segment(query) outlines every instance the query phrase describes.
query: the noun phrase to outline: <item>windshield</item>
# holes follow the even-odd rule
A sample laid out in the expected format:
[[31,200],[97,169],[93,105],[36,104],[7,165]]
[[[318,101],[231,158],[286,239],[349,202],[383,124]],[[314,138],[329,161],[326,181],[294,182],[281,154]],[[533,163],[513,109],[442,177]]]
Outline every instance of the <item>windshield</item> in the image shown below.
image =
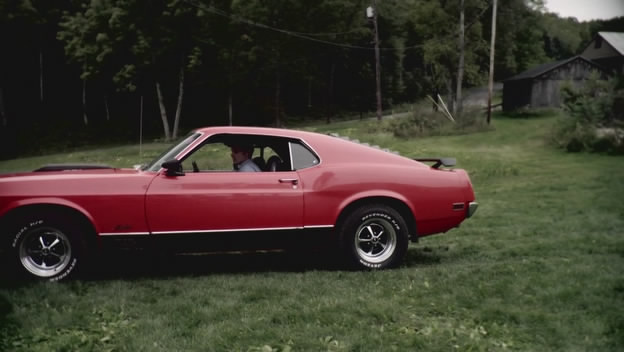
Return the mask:
[[160,155],[151,162],[142,168],[142,171],[159,171],[161,168],[161,164],[168,160],[173,159],[181,152],[201,135],[202,133],[192,132],[183,140],[179,143],[174,145]]

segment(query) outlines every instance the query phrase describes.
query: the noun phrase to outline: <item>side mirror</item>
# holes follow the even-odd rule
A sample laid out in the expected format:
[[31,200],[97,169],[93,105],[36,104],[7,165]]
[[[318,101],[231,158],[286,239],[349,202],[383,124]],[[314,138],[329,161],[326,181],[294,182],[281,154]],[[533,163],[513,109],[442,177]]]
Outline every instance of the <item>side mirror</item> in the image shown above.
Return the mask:
[[185,174],[182,169],[181,162],[175,159],[171,159],[161,164],[162,167],[166,169],[166,175],[169,176],[184,176]]

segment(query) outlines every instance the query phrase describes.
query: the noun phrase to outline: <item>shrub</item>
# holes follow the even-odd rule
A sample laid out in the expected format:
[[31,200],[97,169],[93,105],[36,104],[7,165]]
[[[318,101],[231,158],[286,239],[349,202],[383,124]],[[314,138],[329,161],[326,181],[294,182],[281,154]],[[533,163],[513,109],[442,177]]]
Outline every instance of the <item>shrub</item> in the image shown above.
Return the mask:
[[547,116],[550,116],[554,114],[558,114],[559,109],[541,107],[543,108],[537,108],[523,107],[525,108],[520,108],[509,112],[505,112],[504,115],[505,117],[521,119],[540,118]]
[[493,129],[486,124],[486,120],[483,110],[478,108],[465,110],[461,117],[452,122],[441,113],[422,109],[410,113],[410,116],[403,118],[387,119],[382,126],[385,131],[391,133],[395,136],[401,138],[410,138],[419,136],[457,135],[489,130]]
[[566,116],[560,120],[553,134],[553,141],[570,152],[590,151],[595,152],[605,152],[615,154],[624,154],[624,87],[622,78],[605,80],[601,79],[597,74],[593,74],[582,86],[576,87],[569,83],[562,86],[562,94],[564,109]]

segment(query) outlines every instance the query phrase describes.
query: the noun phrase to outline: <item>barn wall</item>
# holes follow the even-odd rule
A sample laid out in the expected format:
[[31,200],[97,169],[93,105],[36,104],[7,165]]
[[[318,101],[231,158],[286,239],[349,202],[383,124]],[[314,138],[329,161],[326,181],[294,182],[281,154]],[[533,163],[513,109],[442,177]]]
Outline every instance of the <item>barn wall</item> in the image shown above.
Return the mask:
[[560,87],[561,81],[555,80],[538,80],[533,82],[533,88],[531,92],[531,107],[535,108],[540,107],[559,107],[561,100],[560,91]]
[[533,81],[531,92],[531,101],[530,106],[534,108],[545,107],[560,107],[562,102],[561,93],[560,94],[561,87],[564,82],[569,82],[576,86],[582,85],[586,79],[590,78],[591,72],[596,68],[587,62],[579,59],[555,69],[540,77]]
[[579,56],[572,60],[535,77],[509,80],[504,82],[503,93],[503,111],[510,111],[526,107],[532,108],[553,107],[560,107],[562,102],[560,90],[564,82],[568,82],[575,86],[581,86],[592,74],[592,72],[597,71],[602,79],[606,78],[606,73],[594,64]]

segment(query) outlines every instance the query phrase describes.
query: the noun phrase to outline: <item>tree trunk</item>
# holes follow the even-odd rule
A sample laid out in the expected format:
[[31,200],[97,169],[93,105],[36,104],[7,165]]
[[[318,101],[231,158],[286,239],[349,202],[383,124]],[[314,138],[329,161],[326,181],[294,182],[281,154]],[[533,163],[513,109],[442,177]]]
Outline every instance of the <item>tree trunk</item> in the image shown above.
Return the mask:
[[448,96],[447,99],[447,108],[449,103],[451,106],[451,111],[455,111],[455,104],[456,106],[455,98],[453,92],[452,86],[453,86],[452,78],[448,78],[447,80],[446,78],[446,88]]
[[456,98],[456,103],[453,107],[453,113],[457,119],[461,116],[463,107],[462,104],[462,87],[464,71],[465,40],[464,15],[464,0],[460,0],[460,12],[459,35],[458,49],[459,51],[459,60],[457,77]]
[[233,126],[233,91],[235,82],[234,75],[234,60],[232,59],[234,56],[234,50],[230,47],[227,63],[228,90],[228,120],[229,126]]
[[494,66],[495,52],[496,27],[497,5],[497,0],[493,0],[492,30],[491,36],[490,59],[489,75],[488,86],[488,100],[487,123],[489,126],[491,119],[491,107],[493,91]]
[[176,139],[178,135],[179,122],[181,115],[183,101],[184,89],[184,81],[185,75],[184,64],[182,64],[180,69],[179,78],[179,87],[177,105],[173,129],[172,138]]
[[43,102],[44,100],[43,78],[43,53],[41,49],[40,48],[39,63],[39,67],[40,75],[39,79],[40,89],[40,102]]
[[142,157],[142,150],[143,130],[143,114],[144,100],[143,95],[141,95],[140,100],[140,104],[139,123],[139,156]]
[[381,84],[380,50],[379,47],[379,32],[377,18],[377,11],[376,0],[373,0],[373,6],[374,16],[373,20],[374,28],[375,53],[376,71],[376,87],[377,119],[380,120],[382,119],[382,107]]
[[110,121],[110,113],[109,108],[108,99],[106,95],[104,95],[104,101],[106,117],[107,121]]
[[170,129],[167,116],[166,108],[160,85],[158,81],[156,81],[156,87],[157,93],[160,112],[161,118],[163,125],[165,137],[165,141],[168,142],[171,140],[171,136]]
[[312,107],[312,78],[310,77],[308,77],[308,85],[307,94],[307,98],[308,106],[307,104],[308,109],[311,109]]
[[280,112],[280,96],[281,92],[280,75],[280,70],[278,66],[276,73],[276,77],[275,96],[275,126],[277,127],[281,127]]
[[5,110],[4,103],[3,89],[4,88],[0,87],[0,117],[2,121],[2,126],[5,127],[8,125],[8,121]]
[[87,108],[87,104],[86,87],[86,83],[87,83],[86,79],[83,79],[82,90],[82,101],[83,119],[84,125],[87,126],[89,121],[88,122]]
[[329,84],[328,91],[327,115],[327,120],[325,121],[329,124],[330,123],[333,116],[333,99],[334,83],[336,64],[332,61],[330,68]]
[[233,91],[231,83],[229,88],[228,95],[228,117],[229,125],[232,126],[233,126]]

